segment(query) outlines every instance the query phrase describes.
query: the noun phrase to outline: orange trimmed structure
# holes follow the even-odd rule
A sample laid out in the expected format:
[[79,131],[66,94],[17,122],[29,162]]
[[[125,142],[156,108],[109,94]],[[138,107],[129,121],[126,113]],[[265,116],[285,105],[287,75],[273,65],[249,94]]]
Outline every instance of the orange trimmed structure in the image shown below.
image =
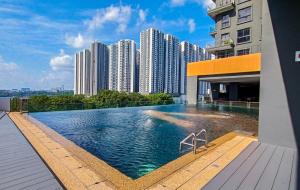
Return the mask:
[[252,54],[240,56],[236,56],[225,58],[211,60],[189,63],[187,66],[187,75],[188,77],[193,76],[202,76],[221,75],[225,75],[236,74],[260,72],[261,68],[261,53],[255,53],[257,54]]
[[210,82],[211,89],[210,94],[210,98],[213,102],[214,100],[237,101],[250,101],[259,102],[259,86],[261,66],[261,53],[255,53],[253,54],[243,55],[204,61],[189,63],[187,66],[187,100],[188,104],[196,104],[198,101],[198,85],[199,81],[203,81]]

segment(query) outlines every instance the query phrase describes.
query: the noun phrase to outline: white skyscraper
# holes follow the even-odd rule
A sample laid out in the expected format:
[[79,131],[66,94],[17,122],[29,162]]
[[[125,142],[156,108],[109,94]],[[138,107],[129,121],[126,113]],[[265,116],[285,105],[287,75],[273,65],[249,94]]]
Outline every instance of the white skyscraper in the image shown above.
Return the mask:
[[91,52],[87,49],[84,50],[79,52],[75,54],[75,69],[74,88],[74,94],[79,94],[90,95],[91,91],[90,84],[90,77],[91,77],[90,73],[91,67]]
[[168,34],[166,35],[165,36],[165,77],[164,92],[166,93],[175,94],[179,94],[180,75],[179,77],[180,70],[179,53],[179,40],[173,36],[169,34]]
[[135,77],[135,92],[139,92],[139,77],[140,77],[139,75],[140,71],[139,73],[140,67],[140,50],[136,50],[136,62]]
[[98,91],[104,89],[108,89],[108,61],[109,63],[108,54],[108,49],[106,45],[102,43],[98,42],[95,42],[91,44],[91,71],[90,69],[91,75],[90,81],[91,85],[91,91],[92,95],[96,95]]
[[118,78],[117,83],[118,91],[130,92],[134,92],[135,90],[135,80],[136,60],[136,45],[134,41],[132,40],[120,40],[118,43]]
[[109,52],[109,90],[118,90],[118,42],[117,44],[113,44],[108,46]]
[[203,49],[198,46],[185,41],[184,41],[180,43],[180,63],[181,67],[180,72],[180,92],[182,95],[186,94],[186,86],[187,68],[187,64],[191,62],[194,62],[203,60],[204,58]]
[[164,88],[164,82],[165,78],[164,77],[165,55],[164,50],[164,34],[158,30],[151,28],[140,33],[140,50],[141,52],[139,85],[139,92],[143,94],[163,92]]

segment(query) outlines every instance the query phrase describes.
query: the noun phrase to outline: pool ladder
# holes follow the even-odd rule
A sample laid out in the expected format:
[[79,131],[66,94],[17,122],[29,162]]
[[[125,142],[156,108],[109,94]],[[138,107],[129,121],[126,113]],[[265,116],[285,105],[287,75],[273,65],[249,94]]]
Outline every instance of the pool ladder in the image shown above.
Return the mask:
[[[198,141],[203,142],[205,143],[205,147],[207,147],[208,142],[207,137],[207,133],[205,129],[202,129],[200,132],[196,133],[192,133],[190,134],[184,139],[180,142],[180,146],[179,149],[181,153],[182,150],[182,146],[185,145],[191,146],[193,149],[193,153],[196,154],[197,144]],[[191,140],[191,143],[187,142],[187,141]]]

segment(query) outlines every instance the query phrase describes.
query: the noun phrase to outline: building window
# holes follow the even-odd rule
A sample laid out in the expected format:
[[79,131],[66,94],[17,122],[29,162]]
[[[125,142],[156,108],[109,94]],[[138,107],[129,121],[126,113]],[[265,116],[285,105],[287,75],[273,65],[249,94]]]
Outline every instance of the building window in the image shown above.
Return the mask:
[[225,15],[223,16],[222,17],[222,28],[226,28],[230,26],[230,16],[229,15]]
[[247,28],[239,30],[237,32],[237,43],[242,43],[249,42],[250,40],[250,28]]
[[220,45],[228,45],[226,44],[230,39],[230,34],[229,33],[225,33],[221,35],[221,42],[222,44]]
[[241,3],[243,3],[251,0],[238,0],[239,5]]
[[250,54],[250,48],[245,49],[237,50],[237,56]]
[[234,56],[234,54],[233,50],[223,50],[225,51],[220,51],[216,53],[216,57],[217,56],[216,58],[218,59],[219,58],[224,58]]
[[252,17],[251,19],[252,15],[252,7],[245,7],[247,8],[240,9],[238,12],[238,23],[242,23],[246,22],[251,21]]

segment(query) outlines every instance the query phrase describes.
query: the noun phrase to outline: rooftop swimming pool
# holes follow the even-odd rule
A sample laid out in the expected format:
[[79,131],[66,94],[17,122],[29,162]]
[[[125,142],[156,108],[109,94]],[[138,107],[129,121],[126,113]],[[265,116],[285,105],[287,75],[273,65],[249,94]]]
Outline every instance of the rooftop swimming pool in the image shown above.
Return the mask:
[[[166,106],[154,106],[89,110],[29,113],[30,115],[81,147],[131,178],[136,179],[150,172],[175,159],[183,155],[179,151],[179,142],[191,132],[204,128],[208,130],[209,140],[212,140],[232,130],[241,130],[256,133],[258,124],[257,122],[258,110],[253,110],[242,108],[232,108],[219,106],[205,105],[201,105],[192,107],[181,105],[170,105]],[[147,110],[154,110],[169,115],[179,120],[191,122],[193,127],[180,126],[180,124],[169,122],[159,118],[147,114]],[[224,113],[231,118],[213,118],[214,114],[219,114]],[[202,114],[209,114],[213,117],[208,117]]]

